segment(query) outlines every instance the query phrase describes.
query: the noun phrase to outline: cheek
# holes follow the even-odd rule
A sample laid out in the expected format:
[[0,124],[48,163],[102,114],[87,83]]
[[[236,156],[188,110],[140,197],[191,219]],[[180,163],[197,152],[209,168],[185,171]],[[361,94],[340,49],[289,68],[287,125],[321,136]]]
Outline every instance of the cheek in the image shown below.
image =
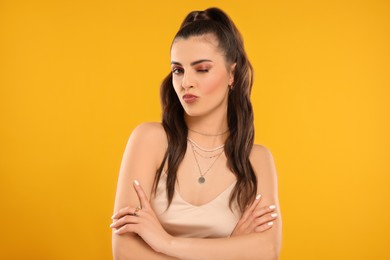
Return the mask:
[[213,76],[209,78],[208,79],[203,92],[205,93],[203,94],[211,94],[215,92],[225,91],[228,86],[227,85],[227,77],[224,76],[226,75],[220,75],[218,76]]
[[176,93],[178,93],[180,89],[180,84],[178,79],[174,77],[173,76],[172,83],[172,84]]

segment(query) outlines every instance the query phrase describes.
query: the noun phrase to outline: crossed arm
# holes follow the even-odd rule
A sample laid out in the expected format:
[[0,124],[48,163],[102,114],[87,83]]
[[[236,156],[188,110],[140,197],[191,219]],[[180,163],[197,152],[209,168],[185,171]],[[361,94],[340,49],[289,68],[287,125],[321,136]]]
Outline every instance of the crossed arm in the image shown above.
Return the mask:
[[[189,259],[277,259],[280,251],[281,235],[281,222],[277,194],[276,172],[272,157],[268,149],[262,146],[254,147],[251,157],[255,171],[263,173],[258,175],[259,183],[258,189],[262,195],[262,199],[257,199],[247,208],[230,237],[209,239],[195,238],[185,238],[173,237],[165,231],[159,222],[149,202],[147,194],[151,194],[151,189],[153,182],[153,178],[144,173],[153,171],[157,166],[150,163],[142,163],[143,158],[151,159],[157,163],[164,151],[164,143],[161,143],[165,136],[161,136],[161,130],[158,125],[147,124],[139,127],[135,130],[129,140],[123,159],[118,183],[118,187],[113,220],[113,249],[114,259],[170,259],[174,258]],[[156,142],[160,144],[161,151],[156,151],[153,156],[147,148],[156,147]],[[133,188],[129,187],[129,183],[133,183],[136,178],[142,185],[133,184]],[[140,205],[143,208],[134,215],[136,205]],[[275,205],[274,209],[264,205]],[[277,213],[279,217],[275,218],[273,213]]]

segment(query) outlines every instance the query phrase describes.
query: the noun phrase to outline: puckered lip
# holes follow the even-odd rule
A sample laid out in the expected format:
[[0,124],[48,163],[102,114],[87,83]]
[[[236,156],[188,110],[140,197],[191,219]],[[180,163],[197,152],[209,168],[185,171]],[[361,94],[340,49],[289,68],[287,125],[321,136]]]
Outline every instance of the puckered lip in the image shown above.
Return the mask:
[[185,94],[184,96],[183,94],[183,99],[186,98],[197,98],[198,96],[190,94]]
[[192,103],[196,101],[198,97],[198,96],[191,94],[184,94],[186,95],[182,95],[184,96],[182,97],[185,102],[188,103]]

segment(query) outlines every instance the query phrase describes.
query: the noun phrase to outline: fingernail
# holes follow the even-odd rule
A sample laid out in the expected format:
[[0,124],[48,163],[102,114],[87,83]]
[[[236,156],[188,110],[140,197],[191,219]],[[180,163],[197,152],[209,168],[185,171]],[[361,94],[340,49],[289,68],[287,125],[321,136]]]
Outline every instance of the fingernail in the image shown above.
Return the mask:
[[268,222],[267,224],[270,226],[274,225],[273,224],[273,222]]
[[269,209],[275,209],[277,207],[275,205],[271,205],[270,207],[269,205]]
[[139,184],[138,180],[134,180],[134,182],[138,187],[139,185]]
[[110,228],[111,228],[115,225],[114,224],[115,223],[110,224]]
[[111,216],[111,219],[114,219],[115,215],[115,214]]
[[271,213],[271,217],[275,218],[275,216],[276,218],[278,214],[277,213],[273,213],[272,215]]
[[256,196],[256,200],[259,200],[261,198],[261,194],[259,194]]

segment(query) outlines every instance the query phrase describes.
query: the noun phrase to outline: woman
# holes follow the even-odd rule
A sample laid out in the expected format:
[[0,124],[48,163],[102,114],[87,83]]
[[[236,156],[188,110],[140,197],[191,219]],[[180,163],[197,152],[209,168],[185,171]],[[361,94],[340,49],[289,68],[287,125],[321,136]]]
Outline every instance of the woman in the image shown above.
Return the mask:
[[171,48],[171,72],[162,83],[161,92],[163,115],[162,123],[145,123],[137,127],[130,136],[123,158],[119,176],[113,219],[113,253],[115,259],[278,259],[281,241],[281,222],[278,203],[276,171],[271,153],[266,147],[253,144],[254,138],[253,113],[250,98],[252,83],[252,68],[244,50],[242,38],[230,18],[220,9],[210,8],[204,11],[193,11],[186,17],[174,39]]

